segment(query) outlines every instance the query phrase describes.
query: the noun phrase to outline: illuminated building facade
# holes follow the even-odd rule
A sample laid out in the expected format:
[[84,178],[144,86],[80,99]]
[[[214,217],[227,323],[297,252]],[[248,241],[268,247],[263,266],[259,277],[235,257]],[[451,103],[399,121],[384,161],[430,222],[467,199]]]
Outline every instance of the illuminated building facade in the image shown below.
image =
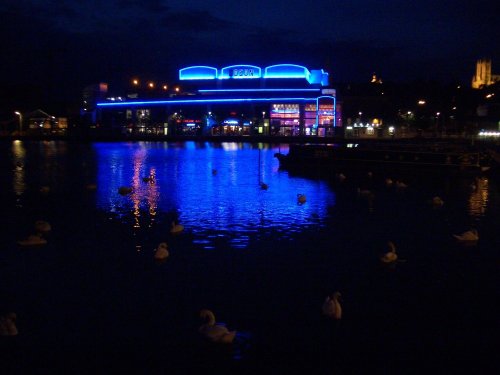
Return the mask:
[[179,89],[175,93],[145,100],[125,96],[97,103],[97,120],[102,128],[121,133],[171,135],[269,135],[296,136],[300,135],[321,136],[333,135],[335,127],[340,126],[335,90],[329,87],[329,74],[323,70],[310,70],[303,66],[291,64],[279,64],[263,68],[253,65],[233,65],[219,69],[208,66],[191,66],[179,70]]
[[492,75],[492,62],[488,58],[483,60],[478,60],[476,64],[476,72],[472,80],[472,88],[477,89],[484,87],[489,86],[497,82],[500,82],[500,75]]

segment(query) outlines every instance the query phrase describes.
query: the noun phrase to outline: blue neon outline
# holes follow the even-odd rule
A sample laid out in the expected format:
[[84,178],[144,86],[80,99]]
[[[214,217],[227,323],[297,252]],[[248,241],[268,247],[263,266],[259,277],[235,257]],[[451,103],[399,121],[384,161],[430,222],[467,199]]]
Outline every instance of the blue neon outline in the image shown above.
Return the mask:
[[[263,78],[267,79],[270,78],[303,78],[309,81],[310,77],[310,71],[305,66],[294,64],[275,64],[277,65],[272,65],[265,68]],[[277,67],[298,67],[303,69],[304,73],[300,75],[292,74],[294,75],[277,75],[269,74],[268,70],[271,68],[275,68]]]
[[[220,79],[258,79],[262,78],[262,68],[257,66],[244,64],[241,64],[237,65],[233,65],[225,67],[221,69],[220,70],[220,74],[218,74],[217,78]],[[258,69],[258,76],[244,77],[230,77],[229,75],[225,76],[223,71],[231,69],[236,67],[239,67],[254,68]]]
[[316,98],[316,127],[319,127],[319,99],[322,98],[328,98],[333,100],[333,127],[336,127],[336,97],[331,95],[324,95]]
[[122,106],[150,105],[173,104],[195,104],[218,103],[245,102],[267,102],[274,101],[278,102],[283,101],[314,101],[318,99],[314,98],[235,98],[233,99],[203,99],[195,100],[197,99],[185,100],[172,100],[150,101],[121,102],[109,103],[97,103],[97,106],[103,107]]
[[[194,65],[196,66],[191,66],[183,68],[179,70],[179,80],[201,80],[216,79],[218,75],[218,73],[217,68],[209,66],[208,66]],[[182,77],[183,73],[184,70],[193,69],[195,68],[207,68],[214,71],[214,76],[203,75],[199,75],[195,76],[192,78],[184,78]]]
[[201,89],[197,91],[201,93],[204,92],[308,92],[321,91],[321,89],[317,88],[319,89]]

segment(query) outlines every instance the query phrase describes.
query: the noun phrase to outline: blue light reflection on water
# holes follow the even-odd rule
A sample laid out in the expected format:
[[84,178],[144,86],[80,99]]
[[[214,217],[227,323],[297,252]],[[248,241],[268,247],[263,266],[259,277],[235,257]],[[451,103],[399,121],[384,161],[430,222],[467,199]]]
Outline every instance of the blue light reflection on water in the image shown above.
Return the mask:
[[[289,176],[286,172],[279,171],[279,162],[273,155],[279,151],[287,153],[286,147],[231,143],[216,144],[189,142],[182,143],[140,142],[136,143],[94,143],[97,166],[97,205],[99,209],[111,212],[126,221],[132,211],[135,228],[154,226],[159,215],[166,215],[179,220],[195,237],[194,242],[209,248],[213,247],[210,238],[221,235],[229,238],[233,248],[244,248],[249,240],[249,235],[258,232],[265,233],[272,230],[285,236],[299,231],[309,224],[320,225],[327,214],[327,208],[335,205],[335,194],[325,182]],[[127,196],[121,196],[117,193],[120,186],[131,186],[134,192]],[[298,193],[307,195],[307,203],[299,205],[296,198]],[[154,176],[154,182],[144,182],[143,177]],[[260,189],[260,180],[269,186],[268,190]],[[157,223],[167,229],[170,222]]]

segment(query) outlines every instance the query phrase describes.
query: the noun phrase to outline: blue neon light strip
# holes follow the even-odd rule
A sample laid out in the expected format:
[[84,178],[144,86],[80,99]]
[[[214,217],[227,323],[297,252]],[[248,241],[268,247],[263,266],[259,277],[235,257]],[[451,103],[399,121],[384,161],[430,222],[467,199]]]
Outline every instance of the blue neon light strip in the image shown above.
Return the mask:
[[308,69],[303,66],[299,65],[291,64],[281,64],[265,67],[264,78],[304,78],[309,81],[310,77],[310,73]]
[[172,100],[150,101],[117,102],[109,103],[97,103],[97,106],[104,107],[128,106],[145,105],[151,105],[174,104],[196,104],[219,103],[230,103],[253,102],[267,102],[274,101],[278,102],[283,101],[311,101],[313,102],[317,100],[316,98],[257,98],[253,99],[249,98],[236,98],[234,99],[203,99],[195,100],[197,99],[185,100]]
[[322,89],[201,89],[197,91],[201,93],[216,92],[317,92],[321,90]]
[[217,69],[213,67],[207,66],[191,66],[179,70],[179,80],[202,80],[217,79]]

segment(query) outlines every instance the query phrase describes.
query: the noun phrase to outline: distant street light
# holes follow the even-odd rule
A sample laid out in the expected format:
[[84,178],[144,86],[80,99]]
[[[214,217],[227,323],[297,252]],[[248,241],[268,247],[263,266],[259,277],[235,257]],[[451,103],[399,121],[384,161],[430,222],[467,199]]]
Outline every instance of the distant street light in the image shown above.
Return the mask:
[[22,128],[23,118],[22,113],[21,113],[18,111],[13,112],[18,116],[19,116],[19,134],[23,133],[22,132]]

